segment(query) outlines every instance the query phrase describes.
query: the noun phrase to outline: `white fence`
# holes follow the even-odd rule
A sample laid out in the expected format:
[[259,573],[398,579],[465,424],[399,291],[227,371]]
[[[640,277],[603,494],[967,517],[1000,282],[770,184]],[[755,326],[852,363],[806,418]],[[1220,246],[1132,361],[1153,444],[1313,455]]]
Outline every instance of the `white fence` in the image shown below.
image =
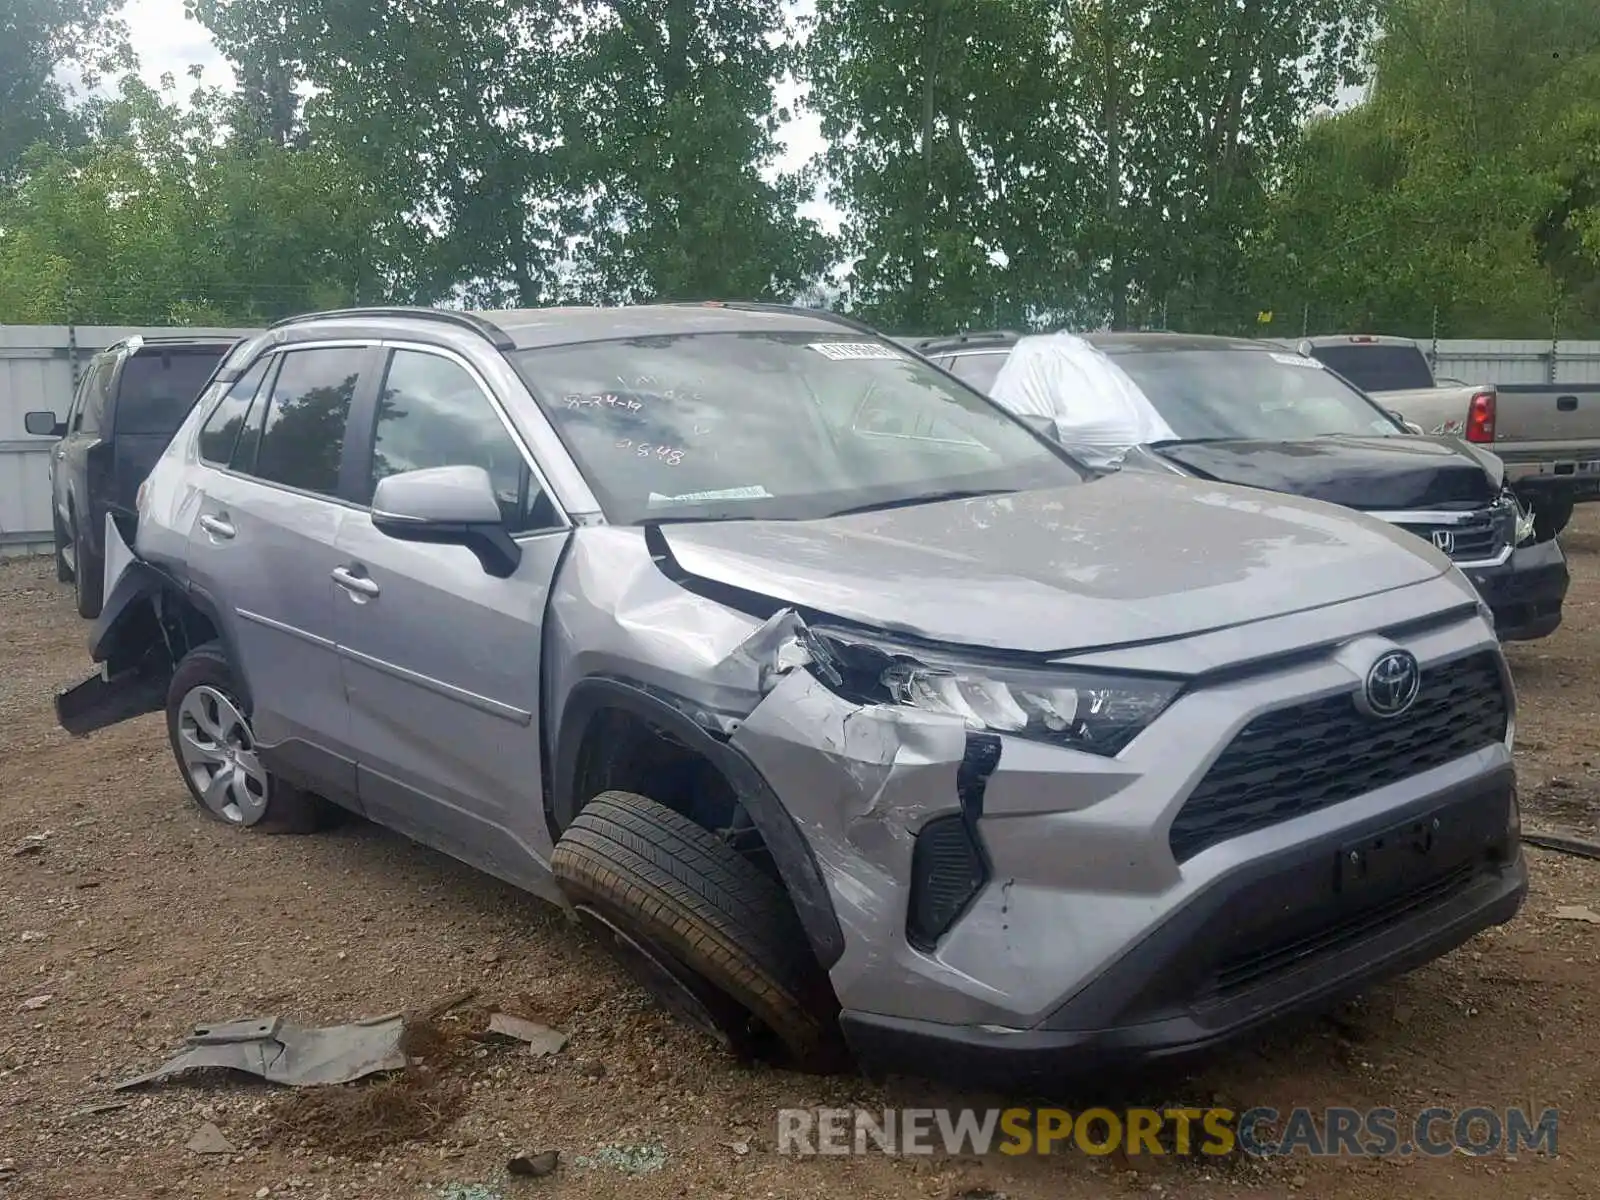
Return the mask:
[[1503,384],[1600,383],[1600,341],[1441,340],[1432,346],[1424,341],[1423,350],[1433,350],[1436,376],[1458,379],[1468,385],[1487,383]]
[[0,326],[0,556],[48,552],[52,547],[51,503],[48,470],[51,439],[28,436],[23,425],[27,411],[50,410],[64,418],[81,373],[94,353],[130,335],[163,336],[199,335],[243,336],[247,330],[114,327],[104,326]]

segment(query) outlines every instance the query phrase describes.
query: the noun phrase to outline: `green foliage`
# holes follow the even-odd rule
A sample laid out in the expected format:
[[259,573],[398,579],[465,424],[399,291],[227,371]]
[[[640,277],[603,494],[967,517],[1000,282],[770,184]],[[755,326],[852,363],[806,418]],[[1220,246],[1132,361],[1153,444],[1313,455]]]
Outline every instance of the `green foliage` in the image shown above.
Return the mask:
[[1600,317],[1600,259],[1594,255],[1593,232],[1600,195],[1600,9],[1588,0],[1389,0],[1372,98],[1358,109],[1310,128],[1272,204],[1272,232],[1259,246],[1256,280],[1267,293],[1304,296],[1328,329],[1362,328],[1446,336],[1544,337],[1565,330],[1592,330]]
[[288,313],[348,301],[355,287],[350,265],[361,261],[360,245],[371,222],[349,171],[328,152],[228,145],[219,121],[230,100],[219,92],[197,92],[185,109],[129,77],[102,116],[102,136],[91,144],[64,152],[38,148],[24,160],[23,180],[0,199],[0,320],[25,322],[132,323],[257,322]]

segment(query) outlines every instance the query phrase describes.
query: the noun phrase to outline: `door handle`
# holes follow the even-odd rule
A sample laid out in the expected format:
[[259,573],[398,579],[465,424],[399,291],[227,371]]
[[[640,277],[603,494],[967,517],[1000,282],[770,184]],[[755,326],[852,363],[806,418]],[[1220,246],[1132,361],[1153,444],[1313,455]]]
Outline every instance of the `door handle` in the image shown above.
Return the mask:
[[225,519],[207,514],[200,517],[199,522],[202,528],[215,537],[223,539],[230,539],[236,536],[235,527]]
[[1565,395],[1557,398],[1557,410],[1567,412],[1576,410],[1578,406],[1578,397],[1574,395]]
[[369,577],[357,575],[347,568],[342,566],[334,569],[331,573],[332,580],[352,594],[352,598],[361,599],[376,597],[380,591],[379,585]]

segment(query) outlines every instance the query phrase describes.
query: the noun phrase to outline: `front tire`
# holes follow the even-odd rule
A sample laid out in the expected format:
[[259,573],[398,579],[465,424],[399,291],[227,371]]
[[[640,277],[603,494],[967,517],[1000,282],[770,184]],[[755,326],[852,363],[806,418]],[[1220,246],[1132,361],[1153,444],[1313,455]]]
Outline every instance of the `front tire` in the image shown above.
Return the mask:
[[54,560],[57,581],[63,583],[73,582],[74,573],[73,568],[67,558],[67,549],[70,543],[67,532],[63,528],[59,515],[54,515],[53,520]]
[[591,800],[563,834],[552,855],[551,870],[584,924],[601,937],[663,1005],[742,1058],[775,1060],[788,1067],[823,1072],[839,1069],[846,1060],[836,1018],[836,1004],[783,888],[727,843],[663,804],[629,792],[607,791]]
[[166,711],[169,740],[181,774],[196,804],[209,816],[226,824],[261,833],[310,833],[322,826],[322,800],[284,782],[261,765],[250,720],[250,709],[222,647],[213,641],[192,649],[177,666],[169,686]]
[[1574,513],[1574,499],[1569,495],[1556,495],[1534,502],[1535,539],[1542,543],[1556,538],[1569,524]]

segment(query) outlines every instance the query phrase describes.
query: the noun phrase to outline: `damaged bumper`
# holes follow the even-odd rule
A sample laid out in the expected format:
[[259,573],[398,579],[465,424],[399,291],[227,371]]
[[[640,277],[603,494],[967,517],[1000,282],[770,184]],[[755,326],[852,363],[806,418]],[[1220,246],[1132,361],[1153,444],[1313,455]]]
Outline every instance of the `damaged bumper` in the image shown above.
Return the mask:
[[106,561],[104,603],[87,639],[91,658],[102,665],[99,672],[75,686],[59,692],[54,701],[59,726],[77,737],[164,708],[172,663],[153,601],[168,584],[164,576],[135,556],[122,537],[112,518],[107,516],[105,533]]
[[1535,640],[1550,635],[1561,625],[1564,600],[1571,580],[1565,555],[1558,541],[1551,540],[1516,549],[1503,564],[1487,567],[1463,567],[1463,571],[1492,610],[1497,633],[1502,641]]
[[[1423,665],[1428,720],[1384,726],[1382,753],[1366,746],[1351,697],[1385,642],[1357,632],[1375,627],[1364,609],[1342,637],[1326,613],[1285,620],[1324,621],[1328,652],[1259,661],[1188,690],[1113,758],[1028,739],[973,732],[964,721],[910,708],[850,703],[809,669],[788,672],[744,720],[730,741],[772,787],[814,854],[845,943],[830,972],[846,1033],[865,1065],[995,1084],[1048,1083],[1107,1058],[1164,1058],[1207,1048],[1274,1019],[1424,963],[1517,912],[1525,892],[1509,743],[1514,700],[1494,638],[1482,618],[1457,611],[1419,625],[1403,642]],[[1240,646],[1237,630],[1168,648],[1170,660],[1216,661]],[[1290,731],[1279,760],[1258,757],[1271,730]],[[1264,772],[1284,795],[1258,796]],[[1384,597],[1392,621],[1406,604]]]

